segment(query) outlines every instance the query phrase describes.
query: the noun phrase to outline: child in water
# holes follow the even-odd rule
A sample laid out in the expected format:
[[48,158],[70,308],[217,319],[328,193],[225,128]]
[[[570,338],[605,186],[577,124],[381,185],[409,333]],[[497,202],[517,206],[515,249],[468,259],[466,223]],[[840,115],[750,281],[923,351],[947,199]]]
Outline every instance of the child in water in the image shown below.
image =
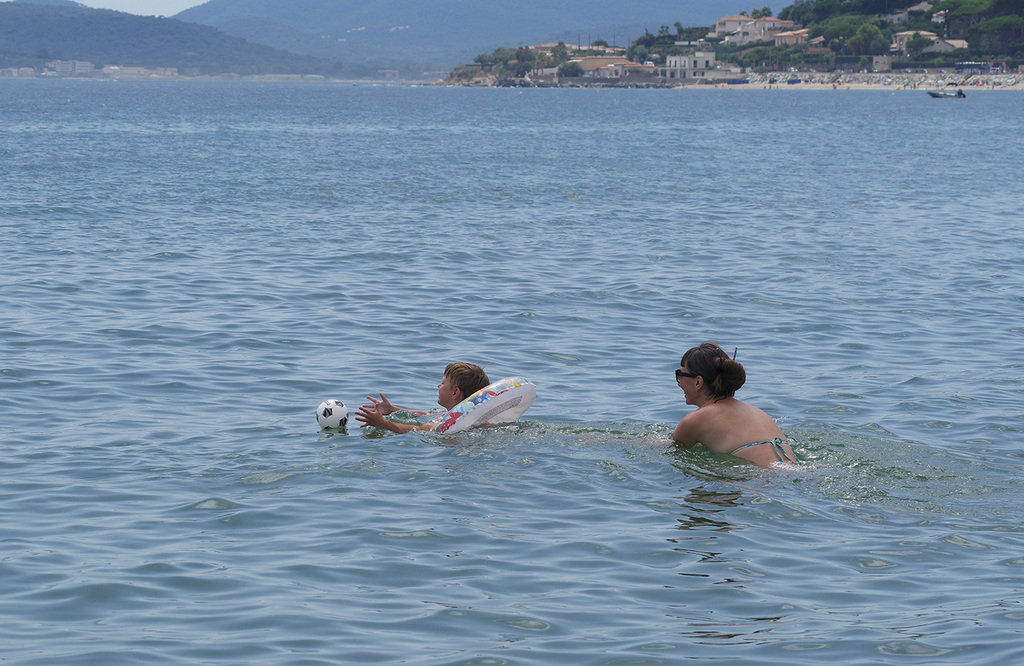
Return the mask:
[[686,403],[698,407],[680,421],[673,434],[673,441],[688,449],[699,443],[714,452],[732,455],[765,467],[778,463],[797,463],[796,458],[786,437],[774,420],[761,409],[735,399],[733,395],[745,382],[745,371],[742,365],[729,357],[717,344],[706,342],[689,350],[681,357],[680,368],[675,371],[677,383],[684,393]]
[[[472,394],[490,384],[488,377],[482,367],[474,364],[462,362],[453,362],[446,367],[441,382],[438,386],[438,404],[446,409],[450,410]],[[354,418],[361,423],[360,427],[381,427],[397,433],[409,432],[413,430],[431,430],[437,424],[433,421],[421,425],[398,423],[389,420],[384,417],[401,409],[392,405],[382,392],[379,400],[367,395],[371,402],[363,405],[356,411]],[[428,412],[417,410],[401,410],[424,416]]]

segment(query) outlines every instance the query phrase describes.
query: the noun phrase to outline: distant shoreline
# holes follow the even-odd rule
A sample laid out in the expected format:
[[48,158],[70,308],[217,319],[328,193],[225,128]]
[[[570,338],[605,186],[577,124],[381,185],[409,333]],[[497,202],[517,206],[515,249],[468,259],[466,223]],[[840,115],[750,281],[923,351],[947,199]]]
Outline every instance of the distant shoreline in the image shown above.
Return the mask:
[[766,74],[737,75],[733,80],[710,83],[694,81],[683,83],[654,79],[618,80],[613,79],[579,78],[557,82],[522,79],[503,81],[478,80],[468,83],[446,80],[433,84],[455,87],[483,87],[636,88],[684,89],[689,90],[894,90],[932,90],[961,88],[966,91],[993,90],[1024,90],[1024,73],[963,76],[954,72],[909,73],[833,73],[781,72]]
[[0,83],[7,81],[63,81],[109,83],[124,83],[129,84],[175,82],[202,82],[225,83],[239,82],[260,83],[325,83],[343,85],[421,86],[438,85],[443,81],[439,79],[338,79],[315,75],[270,75],[220,75],[123,77],[87,76],[0,76]]
[[1024,73],[962,76],[953,72],[915,73],[802,73],[740,74],[733,80],[710,83],[694,81],[682,83],[656,79],[624,80],[592,78],[576,78],[558,82],[524,79],[503,80],[476,79],[471,82],[458,82],[447,79],[336,79],[319,76],[293,75],[224,75],[157,77],[0,77],[0,82],[34,80],[121,83],[200,82],[317,83],[341,85],[360,85],[422,87],[589,88],[707,90],[919,90],[962,89],[966,91],[1024,90]]
[[[1024,73],[1010,74],[963,76],[954,72],[914,73],[849,73],[841,74],[797,73],[750,76],[745,83],[721,83],[713,85],[700,85],[688,87],[711,88],[802,90],[930,90],[962,88],[966,91],[991,90],[1024,90]],[[788,83],[794,79],[800,82]]]

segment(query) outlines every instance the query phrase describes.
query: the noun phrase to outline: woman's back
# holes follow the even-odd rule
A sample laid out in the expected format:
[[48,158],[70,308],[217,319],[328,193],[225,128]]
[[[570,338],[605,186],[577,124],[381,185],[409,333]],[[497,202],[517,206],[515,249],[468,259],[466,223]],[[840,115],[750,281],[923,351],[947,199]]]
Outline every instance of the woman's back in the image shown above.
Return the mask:
[[698,409],[683,417],[673,433],[673,441],[688,448],[700,443],[710,450],[720,453],[739,457],[766,467],[774,462],[797,462],[784,433],[771,417],[761,409],[735,399],[733,395],[745,382],[745,369],[735,359],[735,353],[731,359],[714,343],[706,342],[685,352],[676,373],[676,382],[683,391],[687,404],[695,405]]
[[[776,447],[780,447],[791,462],[796,459],[783,432],[772,418],[761,409],[733,398],[726,398],[715,401],[709,401],[689,416],[695,417],[692,432],[704,447],[715,452],[739,457],[763,466],[780,461]],[[781,441],[775,442],[775,437]]]

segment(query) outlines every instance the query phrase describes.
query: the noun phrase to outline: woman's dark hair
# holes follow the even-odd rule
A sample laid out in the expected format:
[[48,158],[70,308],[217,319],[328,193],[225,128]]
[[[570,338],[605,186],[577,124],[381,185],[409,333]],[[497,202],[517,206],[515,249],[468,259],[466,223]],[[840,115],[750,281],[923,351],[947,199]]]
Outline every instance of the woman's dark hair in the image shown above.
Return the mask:
[[711,342],[704,342],[700,346],[689,349],[682,357],[680,366],[692,373],[700,375],[714,399],[731,398],[734,394],[745,382],[745,371],[742,364],[730,358],[718,345]]

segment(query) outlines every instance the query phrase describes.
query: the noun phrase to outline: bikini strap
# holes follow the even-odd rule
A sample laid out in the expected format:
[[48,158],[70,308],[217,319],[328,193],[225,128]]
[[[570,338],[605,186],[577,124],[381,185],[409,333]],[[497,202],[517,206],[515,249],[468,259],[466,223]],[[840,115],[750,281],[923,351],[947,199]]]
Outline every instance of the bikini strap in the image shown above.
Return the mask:
[[780,462],[788,462],[794,464],[798,464],[796,460],[792,459],[785,450],[782,445],[783,441],[778,435],[771,441],[774,451],[778,457]]

